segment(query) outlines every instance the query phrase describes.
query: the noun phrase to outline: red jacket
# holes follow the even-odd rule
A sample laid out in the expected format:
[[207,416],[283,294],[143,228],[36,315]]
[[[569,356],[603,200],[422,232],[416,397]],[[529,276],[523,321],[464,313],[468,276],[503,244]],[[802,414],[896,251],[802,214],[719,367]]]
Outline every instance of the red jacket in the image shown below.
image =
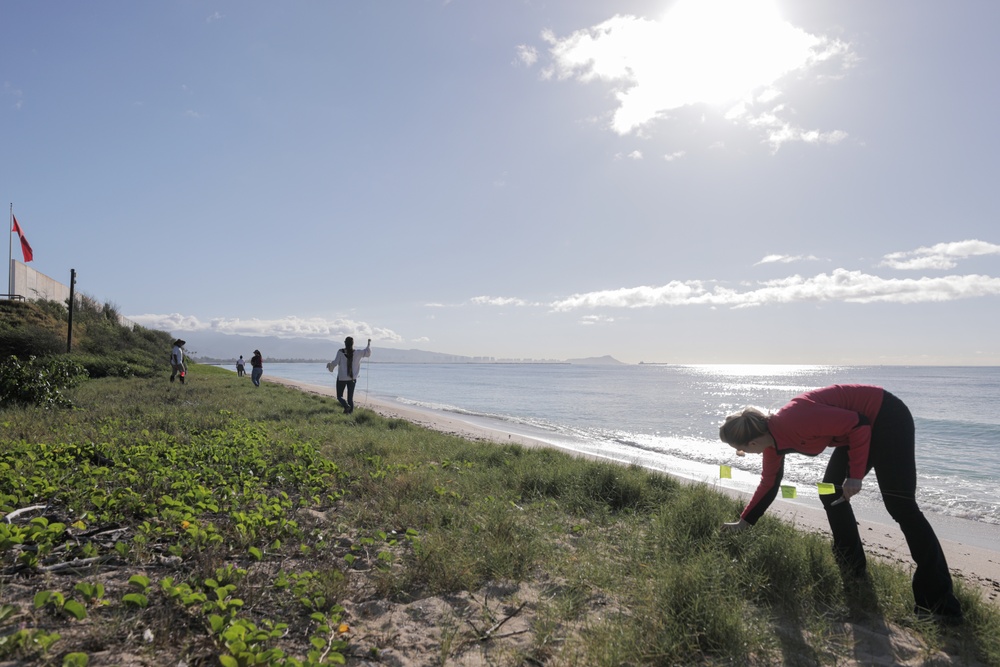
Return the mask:
[[752,524],[758,520],[776,496],[783,476],[784,455],[790,451],[813,456],[820,454],[828,447],[848,447],[849,477],[861,480],[866,473],[871,437],[871,430],[882,404],[884,390],[880,387],[865,385],[833,385],[797,396],[768,419],[768,428],[775,441],[775,447],[764,450],[761,480],[753,496],[741,515],[743,519]]

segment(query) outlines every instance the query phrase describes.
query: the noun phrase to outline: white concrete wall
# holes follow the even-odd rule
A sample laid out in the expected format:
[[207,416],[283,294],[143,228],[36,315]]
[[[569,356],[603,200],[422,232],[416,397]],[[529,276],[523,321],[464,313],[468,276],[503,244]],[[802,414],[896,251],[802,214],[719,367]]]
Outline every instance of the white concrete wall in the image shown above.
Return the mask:
[[15,295],[20,295],[29,300],[52,300],[65,304],[69,298],[70,290],[68,286],[57,281],[12,258],[11,263],[12,278],[11,293]]
[[[41,273],[17,260],[11,258],[11,294],[23,296],[28,301],[47,300],[57,301],[65,306],[68,301],[70,294],[69,286]],[[124,326],[134,327],[135,323],[119,314],[120,323]],[[80,298],[80,293],[78,289],[74,297]]]

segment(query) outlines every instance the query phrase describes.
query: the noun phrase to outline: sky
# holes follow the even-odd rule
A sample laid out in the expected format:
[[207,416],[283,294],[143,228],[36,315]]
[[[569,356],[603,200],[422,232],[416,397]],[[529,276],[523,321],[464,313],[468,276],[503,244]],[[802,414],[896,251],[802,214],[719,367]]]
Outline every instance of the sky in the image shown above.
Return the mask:
[[[0,14],[0,193],[35,251],[31,267],[66,284],[75,268],[78,289],[143,325],[180,334],[197,350],[197,332],[330,339],[332,354],[347,334],[378,346],[510,359],[565,359],[609,355],[626,362],[1000,365],[999,96],[1000,2],[872,0],[617,0],[194,1],[0,2]],[[22,259],[16,233],[11,255]]]

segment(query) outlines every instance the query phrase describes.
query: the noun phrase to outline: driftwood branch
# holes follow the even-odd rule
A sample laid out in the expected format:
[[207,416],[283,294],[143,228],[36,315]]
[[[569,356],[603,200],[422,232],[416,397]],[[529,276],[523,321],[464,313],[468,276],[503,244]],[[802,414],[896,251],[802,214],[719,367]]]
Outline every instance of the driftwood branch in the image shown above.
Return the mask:
[[92,566],[101,564],[117,557],[116,555],[108,554],[103,556],[81,559],[76,559],[69,561],[46,566],[40,566],[36,569],[41,572],[60,573],[69,570],[76,570],[88,568]]
[[494,633],[500,629],[506,622],[518,615],[523,608],[528,604],[524,601],[518,608],[485,631],[481,631],[470,619],[466,621],[475,631],[479,641],[487,641],[493,638],[500,638],[512,636],[519,634],[523,634],[526,630],[513,632],[502,635],[494,636]]
[[18,509],[7,514],[4,519],[8,524],[12,523],[13,519],[22,514],[39,510],[43,510],[47,508],[48,504],[43,504],[41,505],[35,505]]

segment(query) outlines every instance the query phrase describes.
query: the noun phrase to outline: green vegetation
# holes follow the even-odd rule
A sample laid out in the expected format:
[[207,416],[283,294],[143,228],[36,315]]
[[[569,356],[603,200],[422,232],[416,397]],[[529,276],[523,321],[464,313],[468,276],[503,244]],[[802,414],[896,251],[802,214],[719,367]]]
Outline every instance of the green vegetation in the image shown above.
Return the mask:
[[[422,664],[450,664],[476,650],[498,665],[848,664],[857,659],[848,624],[876,633],[892,628],[918,639],[927,658],[942,650],[960,660],[1000,666],[1000,612],[959,581],[969,621],[960,628],[943,628],[913,617],[907,572],[885,564],[873,564],[870,582],[845,587],[824,536],[801,533],[778,521],[763,521],[748,534],[722,534],[718,526],[739,510],[735,502],[700,485],[688,486],[649,471],[578,459],[554,450],[471,442],[361,410],[344,416],[334,400],[271,385],[257,389],[227,370],[198,366],[184,386],[167,383],[165,363],[159,377],[93,379],[67,391],[75,408],[56,410],[16,403],[0,411],[0,659],[56,664],[107,664],[108,657],[128,653],[141,663],[249,665],[316,665],[369,660],[395,649],[400,623],[422,624],[431,653]],[[431,600],[450,600],[445,616],[415,611]],[[389,631],[370,618],[374,609],[396,609]]]
[[110,303],[101,304],[83,294],[77,300],[73,315],[73,350],[67,354],[69,312],[65,305],[55,301],[22,302],[5,300],[0,302],[0,360],[6,360],[13,356],[25,362],[33,357],[67,359],[82,366],[91,378],[111,376],[120,377],[150,377],[163,368],[171,350],[172,338],[168,333],[139,327],[128,327],[121,324],[118,309]]
[[67,358],[53,357],[42,360],[30,356],[27,361],[22,361],[15,356],[0,361],[0,404],[17,403],[50,407],[67,407],[71,404],[64,394],[64,390],[75,386],[86,377],[86,371],[81,365]]

